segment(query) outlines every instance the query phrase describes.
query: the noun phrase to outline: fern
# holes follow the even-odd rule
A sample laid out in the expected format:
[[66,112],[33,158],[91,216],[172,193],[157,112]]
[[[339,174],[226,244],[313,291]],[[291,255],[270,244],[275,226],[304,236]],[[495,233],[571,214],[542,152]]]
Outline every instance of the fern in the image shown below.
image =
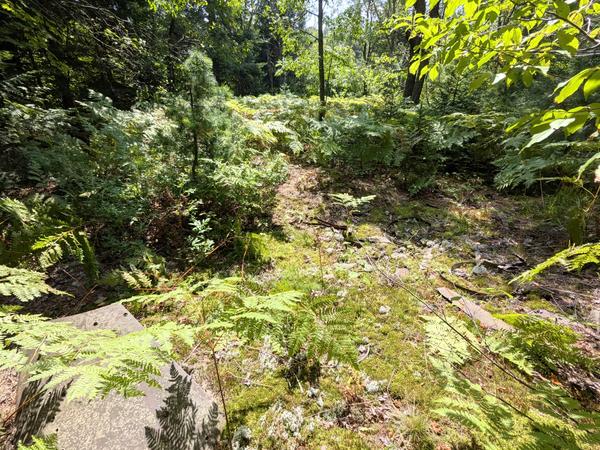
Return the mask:
[[302,294],[294,290],[270,295],[252,295],[248,296],[236,294],[232,303],[217,314],[203,327],[206,329],[211,330],[232,331],[240,338],[249,341],[256,339],[275,330],[280,330],[285,317],[294,313],[295,307],[302,298]]
[[512,282],[530,282],[542,272],[555,265],[560,264],[570,271],[580,270],[586,265],[591,264],[600,265],[600,243],[591,243],[572,247],[561,251],[529,270],[510,281]]
[[300,305],[295,315],[289,318],[282,332],[278,337],[279,341],[290,357],[303,353],[309,361],[318,362],[322,357],[342,363],[356,364],[357,355],[354,343],[354,335],[351,330],[354,322],[346,311],[337,309],[333,304],[333,300],[325,297],[314,299],[307,304]]
[[0,295],[9,297],[13,296],[22,302],[26,302],[45,294],[68,295],[65,293],[55,289],[45,283],[46,275],[42,273],[23,269],[11,268],[6,266],[0,265]]
[[534,370],[532,363],[528,360],[527,355],[511,343],[511,339],[503,333],[497,333],[485,338],[485,346],[487,350],[494,354],[499,356],[513,364],[518,369],[522,372],[533,376]]
[[32,441],[30,445],[26,445],[21,442],[20,441],[18,445],[17,450],[59,450],[56,436],[53,435],[49,437],[39,438],[35,436],[32,437]]
[[514,344],[514,340],[498,333],[487,338],[484,345],[456,319],[447,317],[449,324],[462,334],[462,338],[438,317],[425,317],[426,342],[431,352],[433,365],[444,382],[444,394],[436,401],[437,405],[433,412],[463,425],[473,434],[478,445],[486,449],[503,449],[509,446],[519,449],[536,449],[540,448],[557,449],[568,448],[579,449],[600,442],[600,414],[585,411],[577,401],[567,396],[564,391],[548,383],[537,383],[529,394],[534,400],[534,406],[526,410],[521,410],[493,392],[459,374],[457,368],[467,363],[473,357],[469,349],[473,347],[480,351],[488,351],[504,358],[526,373],[533,374],[533,368],[524,355]]
[[[48,390],[64,383],[68,383],[67,400],[105,397],[111,390],[126,396],[144,395],[139,386],[141,382],[153,387],[159,387],[156,377],[160,374],[160,369],[172,359],[173,353],[172,337],[176,337],[186,344],[192,345],[194,332],[191,328],[168,323],[120,336],[110,330],[83,331],[68,323],[50,322],[39,316],[0,314],[0,369],[10,368],[27,374],[30,381],[45,380],[44,389]],[[31,353],[37,355],[38,359],[30,360]]]
[[[471,359],[471,345],[477,346],[477,338],[466,328],[465,324],[455,317],[450,316],[446,317],[446,321],[455,329],[450,328],[442,319],[436,316],[424,316],[425,322],[426,342],[428,347],[436,358],[446,363],[461,366]],[[459,335],[457,331],[464,336],[464,338]]]
[[89,278],[93,280],[97,279],[98,275],[98,266],[93,249],[85,233],[74,229],[69,229],[55,234],[41,237],[33,244],[31,248],[34,252],[39,251],[38,260],[41,268],[45,269],[58,263],[66,254],[74,257],[82,263],[85,271]]
[[358,210],[363,206],[366,205],[376,198],[376,196],[372,195],[360,197],[355,197],[347,193],[336,193],[332,194],[329,194],[329,197],[333,199],[335,204],[342,206],[352,213]]
[[[30,199],[31,207],[18,200],[6,198],[0,200],[0,217],[11,224],[3,231],[2,236],[8,246],[0,245],[0,262],[11,265],[31,266],[33,257],[37,261],[39,268],[45,269],[57,263],[66,256],[73,256],[82,263],[85,271],[90,279],[95,280],[98,275],[98,266],[93,249],[85,233],[71,224],[75,219],[69,216],[68,211],[55,211],[58,206],[54,200],[39,196],[35,196]],[[69,217],[69,222],[55,217]]]
[[36,220],[36,214],[32,211],[22,202],[16,199],[6,198],[2,198],[0,201],[0,210],[12,221],[14,225],[19,225],[24,226]]

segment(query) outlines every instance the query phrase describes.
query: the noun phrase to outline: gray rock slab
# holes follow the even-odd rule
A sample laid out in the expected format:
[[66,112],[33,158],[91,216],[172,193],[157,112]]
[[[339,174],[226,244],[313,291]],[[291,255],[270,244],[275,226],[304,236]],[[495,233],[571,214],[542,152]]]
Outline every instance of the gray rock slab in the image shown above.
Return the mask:
[[[19,395],[22,411],[17,418],[17,439],[26,441],[33,435],[42,436],[57,435],[59,450],[136,450],[140,449],[162,450],[211,449],[216,447],[222,424],[222,415],[213,395],[202,388],[176,363],[164,366],[158,381],[162,389],[152,388],[145,385],[139,385],[145,396],[125,398],[116,393],[109,394],[106,398],[90,401],[77,400],[69,402],[65,401],[66,385],[51,391],[41,391],[41,384],[22,382]],[[122,304],[113,304],[88,312],[59,319],[64,322],[69,322],[82,329],[110,329],[122,335],[144,329]]]

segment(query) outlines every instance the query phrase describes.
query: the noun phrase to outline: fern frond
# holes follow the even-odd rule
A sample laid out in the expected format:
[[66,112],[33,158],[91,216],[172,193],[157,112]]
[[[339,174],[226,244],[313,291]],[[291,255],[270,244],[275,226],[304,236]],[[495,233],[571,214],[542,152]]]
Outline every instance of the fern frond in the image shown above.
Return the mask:
[[[50,322],[39,316],[0,315],[0,343],[3,349],[14,345],[22,357],[6,350],[0,351],[0,368],[10,368],[26,373],[30,381],[45,380],[44,389],[50,390],[63,383],[70,382],[67,394],[67,400],[82,398],[89,399],[106,396],[112,390],[126,396],[144,395],[139,387],[140,383],[157,386],[156,376],[160,373],[160,369],[173,358],[172,338],[176,337],[187,345],[192,345],[194,332],[192,328],[166,323],[121,336],[110,330],[84,331],[68,323]],[[28,357],[34,351],[40,358],[30,362]]]
[[45,294],[68,295],[64,292],[55,289],[45,283],[46,275],[42,273],[23,269],[11,268],[6,266],[0,265],[0,295],[9,297],[13,296],[22,302],[26,302]]
[[16,199],[6,198],[2,198],[0,201],[0,211],[6,215],[11,222],[24,226],[36,220],[36,216],[35,212],[31,210],[22,202]]
[[447,364],[460,366],[466,363],[471,357],[471,346],[469,342],[473,345],[478,346],[478,342],[475,336],[468,330],[463,322],[456,318],[451,316],[446,317],[447,322],[451,324],[453,328],[460,332],[465,337],[462,337],[437,316],[422,316],[425,320],[426,343],[434,356]]
[[60,261],[65,254],[73,256],[79,260],[83,265],[87,275],[93,280],[97,278],[98,274],[98,266],[93,249],[85,233],[74,229],[69,229],[55,234],[44,236],[38,239],[30,248],[34,251],[40,251],[38,258],[40,266],[45,269],[54,265]]
[[567,270],[572,271],[580,270],[586,265],[591,264],[600,265],[600,243],[592,243],[571,247],[557,253],[540,264],[516,277],[510,282],[530,282],[542,272],[554,265],[559,264],[563,265]]
[[35,436],[32,437],[32,441],[30,445],[26,445],[21,442],[20,441],[18,445],[17,450],[59,450],[56,435],[51,435],[53,436],[40,438]]

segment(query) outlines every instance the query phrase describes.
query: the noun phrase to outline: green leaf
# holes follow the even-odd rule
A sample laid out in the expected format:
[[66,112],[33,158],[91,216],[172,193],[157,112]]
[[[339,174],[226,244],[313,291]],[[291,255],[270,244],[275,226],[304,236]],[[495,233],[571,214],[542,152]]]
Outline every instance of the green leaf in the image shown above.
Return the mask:
[[597,68],[589,77],[585,83],[583,90],[585,100],[587,100],[591,94],[595,91],[600,88],[600,68]]
[[433,66],[432,66],[429,72],[429,78],[433,81],[434,81],[439,77],[439,73],[437,64]]
[[491,74],[487,72],[479,75],[470,83],[469,88],[472,90],[478,89],[480,87],[487,81],[491,78]]
[[591,74],[594,69],[587,69],[580,72],[568,80],[563,84],[559,85],[556,89],[561,88],[559,92],[554,101],[557,103],[561,103],[575,93],[586,79]]

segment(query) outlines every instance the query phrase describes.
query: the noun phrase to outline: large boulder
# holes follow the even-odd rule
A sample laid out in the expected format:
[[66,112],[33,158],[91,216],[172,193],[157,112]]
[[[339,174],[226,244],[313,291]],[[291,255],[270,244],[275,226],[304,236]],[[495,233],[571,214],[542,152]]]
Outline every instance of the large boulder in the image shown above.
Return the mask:
[[[140,386],[145,396],[125,398],[115,393],[109,394],[106,398],[89,401],[76,400],[69,402],[65,401],[66,385],[50,391],[42,391],[40,383],[27,383],[25,379],[20,383],[18,397],[21,411],[16,420],[17,440],[27,441],[32,436],[57,436],[59,450],[140,450],[144,449],[161,450],[211,449],[216,447],[222,423],[218,406],[213,396],[190,378],[177,363],[172,363],[162,368],[159,382],[163,389]],[[113,304],[92,311],[59,319],[86,330],[97,329],[111,329],[123,335],[144,328],[121,304]]]

